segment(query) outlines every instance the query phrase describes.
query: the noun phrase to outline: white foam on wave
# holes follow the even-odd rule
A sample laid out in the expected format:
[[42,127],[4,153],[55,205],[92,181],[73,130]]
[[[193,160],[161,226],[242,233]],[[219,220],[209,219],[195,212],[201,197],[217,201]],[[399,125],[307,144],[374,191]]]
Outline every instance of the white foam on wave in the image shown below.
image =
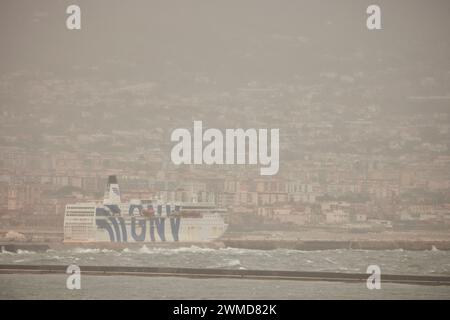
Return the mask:
[[215,249],[209,248],[204,248],[192,245],[191,247],[169,248],[162,248],[158,247],[154,248],[149,248],[145,245],[144,244],[141,248],[136,251],[132,251],[128,249],[126,252],[132,252],[144,254],[158,254],[169,255],[183,253],[210,253],[218,250]]
[[239,259],[225,259],[225,265],[229,267],[241,266],[241,263]]
[[348,271],[357,272],[362,271],[358,268],[343,267],[339,267],[339,270],[342,271]]
[[329,258],[324,258],[324,260],[335,265],[338,263]]
[[[142,253],[149,254],[154,253],[154,251],[150,249],[145,245],[144,245],[139,249],[138,248],[137,253]],[[128,252],[130,252],[129,250]]]
[[218,250],[211,248],[204,248],[192,245],[191,247],[185,247],[177,248],[173,249],[174,252],[178,252],[195,253],[206,253],[215,252]]
[[96,249],[88,248],[76,248],[71,251],[74,253],[81,254],[96,253],[100,253],[100,249],[94,248]]
[[272,256],[272,254],[273,250],[261,250],[251,249],[239,248],[227,247],[225,248],[221,248],[217,250],[218,252],[236,255],[255,255],[268,256]]
[[116,251],[107,249],[91,248],[76,248],[72,250],[73,253],[82,254],[88,254],[95,253],[93,254],[100,253],[113,253]]
[[282,248],[278,248],[273,250],[268,250],[269,252],[273,252],[286,255],[294,255],[292,256],[299,255],[320,254],[340,254],[344,252],[345,251],[355,251],[357,250],[349,249],[336,249],[316,250],[306,250],[294,249]]
[[234,267],[238,267],[238,269],[242,269],[242,270],[246,269],[246,268],[242,266],[241,261],[238,259],[224,259],[222,262],[209,267],[207,268],[225,268]]
[[35,254],[36,252],[25,250],[18,249],[16,253],[19,254],[25,254],[23,255],[28,254]]

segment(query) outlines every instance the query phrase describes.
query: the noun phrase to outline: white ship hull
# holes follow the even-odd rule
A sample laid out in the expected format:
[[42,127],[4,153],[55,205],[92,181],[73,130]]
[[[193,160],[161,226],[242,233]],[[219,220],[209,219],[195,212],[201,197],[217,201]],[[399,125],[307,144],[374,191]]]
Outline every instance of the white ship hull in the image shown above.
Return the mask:
[[64,242],[136,242],[140,243],[161,242],[204,242],[216,240],[223,235],[228,226],[224,221],[219,209],[210,203],[162,203],[150,200],[138,200],[127,203],[121,203],[119,187],[115,176],[110,175],[103,203],[81,203],[66,205],[64,224]]
[[80,228],[80,224],[66,224],[65,229],[65,242],[123,242],[128,243],[139,242],[143,243],[160,242],[205,242],[212,241],[221,237],[226,230],[227,226],[220,215],[216,214],[208,214],[200,218],[186,218],[178,217],[152,218],[134,217],[130,218],[112,217],[105,217],[95,218],[96,222]]

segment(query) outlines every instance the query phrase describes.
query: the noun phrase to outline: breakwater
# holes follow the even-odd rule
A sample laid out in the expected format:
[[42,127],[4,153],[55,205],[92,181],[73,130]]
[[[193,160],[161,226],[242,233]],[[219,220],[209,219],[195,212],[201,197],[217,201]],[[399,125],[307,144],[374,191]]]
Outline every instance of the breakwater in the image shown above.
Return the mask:
[[[316,281],[343,282],[348,282],[365,283],[369,275],[364,273],[315,272],[307,271],[256,270],[240,270],[196,268],[147,267],[113,266],[80,266],[81,273],[84,275],[109,276],[135,276],[158,277],[176,277],[199,278],[226,278],[239,279],[264,280]],[[386,283],[392,283],[422,285],[450,285],[450,276],[407,275],[383,274],[381,281]],[[61,265],[0,265],[0,274],[66,274],[67,266]]]
[[240,239],[236,240],[229,239],[223,240],[224,246],[229,247],[262,250],[285,249],[309,251],[318,250],[352,249],[369,250],[394,250],[398,249],[409,250],[450,250],[450,241],[444,240],[370,240],[347,240],[343,241],[327,240],[250,240]]

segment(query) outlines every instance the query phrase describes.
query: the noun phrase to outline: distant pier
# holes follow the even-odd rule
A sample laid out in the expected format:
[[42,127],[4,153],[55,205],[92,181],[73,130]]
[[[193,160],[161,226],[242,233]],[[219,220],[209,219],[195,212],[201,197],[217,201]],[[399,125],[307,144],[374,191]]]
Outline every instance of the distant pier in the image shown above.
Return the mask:
[[262,239],[260,240],[232,239],[222,240],[225,246],[228,247],[263,250],[286,249],[307,251],[322,250],[351,249],[360,250],[396,250],[398,249],[420,251],[425,250],[450,250],[450,241],[446,240],[276,240]]

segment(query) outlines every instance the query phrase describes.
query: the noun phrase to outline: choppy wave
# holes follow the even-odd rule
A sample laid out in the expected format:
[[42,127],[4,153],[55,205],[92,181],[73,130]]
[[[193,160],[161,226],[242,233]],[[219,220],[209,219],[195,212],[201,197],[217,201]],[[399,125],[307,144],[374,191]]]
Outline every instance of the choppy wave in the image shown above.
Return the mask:
[[80,265],[112,265],[174,267],[207,268],[231,268],[263,270],[295,270],[299,271],[364,272],[369,265],[378,264],[384,273],[409,274],[428,274],[432,272],[436,274],[450,274],[450,251],[440,251],[435,248],[427,251],[387,250],[344,250],[300,251],[289,249],[261,250],[238,248],[205,248],[200,246],[170,247],[153,247],[149,245],[144,245],[140,247],[130,247],[119,250],[80,247],[69,249],[48,250],[44,252],[37,252],[20,250],[16,253],[3,251],[0,255],[0,264],[60,264],[67,265],[73,263]]

